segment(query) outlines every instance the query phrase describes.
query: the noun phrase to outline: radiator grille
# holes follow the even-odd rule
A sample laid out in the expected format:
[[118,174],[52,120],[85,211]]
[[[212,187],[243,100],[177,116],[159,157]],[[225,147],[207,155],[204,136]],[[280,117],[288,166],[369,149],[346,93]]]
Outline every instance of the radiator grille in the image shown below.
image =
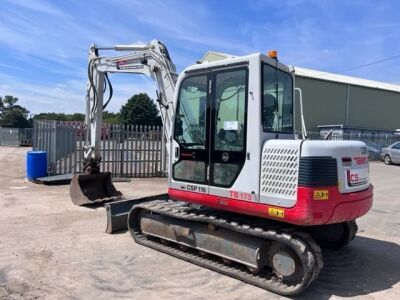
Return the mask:
[[292,147],[288,148],[266,147],[265,146],[262,157],[261,178],[261,194],[264,196],[269,196],[290,199],[296,199],[297,193],[298,177],[299,155],[299,149]]
[[335,158],[331,157],[301,157],[299,165],[299,179],[298,181],[300,186],[310,187],[314,187],[335,186],[338,184],[338,179],[337,162]]

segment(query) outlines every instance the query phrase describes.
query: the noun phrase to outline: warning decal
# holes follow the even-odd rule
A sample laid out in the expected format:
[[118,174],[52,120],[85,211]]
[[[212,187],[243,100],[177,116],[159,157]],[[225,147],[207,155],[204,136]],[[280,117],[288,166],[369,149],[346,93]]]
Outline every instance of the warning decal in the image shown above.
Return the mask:
[[328,200],[329,198],[329,191],[327,190],[315,190],[313,193],[313,199],[316,200]]
[[283,209],[275,208],[270,208],[272,207],[268,208],[268,211],[269,215],[273,217],[284,218],[284,211]]

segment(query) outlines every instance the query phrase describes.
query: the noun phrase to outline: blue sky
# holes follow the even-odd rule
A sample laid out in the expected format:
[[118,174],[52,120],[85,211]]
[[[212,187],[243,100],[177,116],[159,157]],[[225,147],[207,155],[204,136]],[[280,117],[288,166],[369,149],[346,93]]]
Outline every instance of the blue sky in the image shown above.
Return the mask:
[[[212,50],[240,55],[277,49],[282,63],[331,72],[335,72],[400,54],[400,21],[399,16],[400,2],[396,1],[288,0],[219,1],[119,0],[86,0],[0,0],[0,96],[11,94],[20,98],[21,103],[33,113],[44,112],[83,112],[86,81],[87,53],[90,44],[107,45],[146,42],[154,38],[161,39],[168,47],[172,58],[180,71],[200,58],[208,50]],[[142,91],[154,94],[155,86],[153,82],[141,76],[111,75],[115,94],[109,110],[117,111],[130,95]],[[348,75],[400,84],[400,58],[379,64],[343,73]]]

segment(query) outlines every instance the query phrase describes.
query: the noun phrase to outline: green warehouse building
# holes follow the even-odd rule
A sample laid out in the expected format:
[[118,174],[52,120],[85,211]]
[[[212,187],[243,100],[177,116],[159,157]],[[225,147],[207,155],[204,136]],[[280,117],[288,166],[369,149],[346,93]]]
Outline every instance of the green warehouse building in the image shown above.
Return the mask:
[[[303,105],[306,128],[312,131],[317,131],[322,128],[341,128],[345,131],[374,131],[393,132],[400,127],[400,85],[397,85],[319,71],[312,70],[298,67],[294,67],[295,73],[295,86],[301,88],[303,95]],[[296,102],[296,122],[295,126],[296,130],[301,130],[299,114],[298,102]]]

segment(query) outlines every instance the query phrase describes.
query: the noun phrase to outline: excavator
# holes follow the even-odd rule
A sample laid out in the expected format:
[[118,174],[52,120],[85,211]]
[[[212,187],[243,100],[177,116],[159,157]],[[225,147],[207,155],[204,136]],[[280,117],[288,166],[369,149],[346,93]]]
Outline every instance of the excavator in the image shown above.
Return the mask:
[[[186,68],[178,75],[165,45],[155,39],[143,45],[118,45],[111,47],[91,46],[89,53],[88,80],[86,107],[87,140],[84,151],[85,173],[75,175],[70,186],[72,201],[78,205],[88,205],[95,202],[107,201],[106,210],[109,216],[107,233],[127,228],[135,242],[281,295],[290,296],[301,293],[316,279],[323,266],[321,248],[339,249],[348,244],[357,233],[356,219],[366,214],[372,206],[374,187],[370,184],[367,146],[361,141],[308,140],[302,109],[302,91],[295,87],[295,68],[278,62],[276,51],[271,51],[266,55],[258,53],[237,57],[231,56],[216,61],[197,63]],[[164,195],[128,200],[113,186],[110,174],[100,172],[100,148],[102,113],[113,94],[107,73],[128,73],[145,75],[155,80],[158,87],[157,99],[163,123],[168,159],[168,192]],[[295,106],[300,108],[301,134],[294,134]],[[125,52],[118,56],[100,55],[100,51]],[[103,100],[108,86],[108,101]],[[299,102],[298,106],[293,105],[296,98]]]

